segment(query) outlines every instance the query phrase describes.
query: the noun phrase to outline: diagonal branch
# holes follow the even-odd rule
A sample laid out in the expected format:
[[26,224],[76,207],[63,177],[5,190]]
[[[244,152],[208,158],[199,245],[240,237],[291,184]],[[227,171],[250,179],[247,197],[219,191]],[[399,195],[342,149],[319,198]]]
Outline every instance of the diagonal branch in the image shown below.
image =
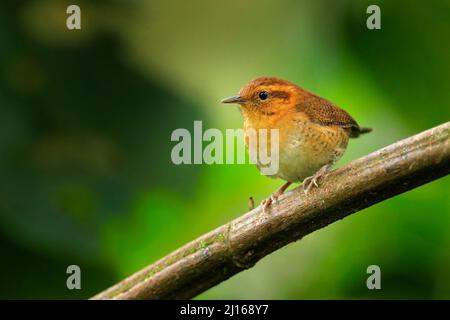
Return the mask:
[[320,187],[309,192],[307,198],[300,187],[284,195],[267,213],[263,213],[259,207],[228,223],[200,237],[108,289],[96,295],[91,299],[182,299],[191,298],[243,270],[251,267],[263,257],[291,242],[295,241],[312,232],[349,215],[389,198],[446,175],[450,172],[450,121],[441,125],[393,144],[352,162],[347,165],[328,174],[322,182]]

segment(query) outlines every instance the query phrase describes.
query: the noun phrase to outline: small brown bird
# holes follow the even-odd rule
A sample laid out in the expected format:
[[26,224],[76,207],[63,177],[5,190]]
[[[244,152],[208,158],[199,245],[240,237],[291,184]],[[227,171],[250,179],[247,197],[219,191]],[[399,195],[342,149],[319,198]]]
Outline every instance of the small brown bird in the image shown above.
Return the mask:
[[349,138],[355,138],[364,133],[373,131],[369,128],[361,128],[353,118],[345,111],[329,101],[314,94],[291,82],[274,77],[260,77],[250,82],[240,90],[239,95],[223,99],[221,103],[237,103],[244,118],[245,141],[248,148],[248,137],[247,132],[251,130],[270,129],[279,129],[279,171],[273,176],[288,181],[267,199],[263,201],[263,209],[266,210],[292,183],[303,181],[303,187],[306,194],[314,186],[318,187],[318,181],[329,171],[332,166],[343,154],[347,146]]

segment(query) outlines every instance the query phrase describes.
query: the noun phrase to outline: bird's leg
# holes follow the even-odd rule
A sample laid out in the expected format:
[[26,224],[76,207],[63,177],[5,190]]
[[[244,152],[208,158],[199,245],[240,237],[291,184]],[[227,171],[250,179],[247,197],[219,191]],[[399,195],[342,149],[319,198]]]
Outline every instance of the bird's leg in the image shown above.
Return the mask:
[[304,179],[303,184],[303,188],[306,195],[312,187],[313,186],[318,187],[318,181],[327,173],[328,173],[332,166],[332,164],[328,164],[323,166],[313,175]]
[[284,184],[268,198],[262,201],[261,205],[263,206],[263,211],[266,211],[267,208],[278,199],[278,197],[282,195],[287,188],[292,184],[291,182],[287,182]]

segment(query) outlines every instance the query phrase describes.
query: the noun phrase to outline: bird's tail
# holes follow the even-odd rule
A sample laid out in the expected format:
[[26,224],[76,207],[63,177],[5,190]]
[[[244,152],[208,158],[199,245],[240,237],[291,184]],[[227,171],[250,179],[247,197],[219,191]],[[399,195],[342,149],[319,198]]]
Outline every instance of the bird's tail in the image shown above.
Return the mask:
[[373,131],[373,129],[371,128],[366,127],[362,127],[361,129],[360,127],[359,134],[363,134],[368,133]]
[[353,127],[350,133],[350,137],[352,138],[356,138],[360,136],[362,134],[368,133],[374,130],[372,128],[362,127]]

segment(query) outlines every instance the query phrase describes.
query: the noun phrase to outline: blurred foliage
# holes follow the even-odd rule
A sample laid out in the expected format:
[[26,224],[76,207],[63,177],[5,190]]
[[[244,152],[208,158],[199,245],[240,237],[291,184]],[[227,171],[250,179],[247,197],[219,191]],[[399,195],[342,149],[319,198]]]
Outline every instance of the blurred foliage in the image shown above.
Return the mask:
[[[251,165],[175,166],[170,159],[170,133],[177,128],[192,129],[194,120],[203,120],[203,127],[236,128],[242,125],[237,108],[220,106],[220,98],[236,93],[241,85],[259,75],[274,75],[291,80],[330,99],[349,111],[362,125],[374,127],[374,133],[353,141],[338,166],[397,140],[450,120],[450,4],[444,0],[426,4],[416,1],[378,1],[382,14],[382,30],[370,31],[366,27],[368,1],[241,1],[213,2],[205,0],[183,1],[76,1],[82,12],[82,31],[70,31],[65,28],[66,7],[73,2],[56,0],[1,1],[0,7],[0,250],[2,254],[0,298],[87,298],[197,236],[246,212],[248,196],[261,200],[282,183],[262,177]],[[447,177],[382,203],[317,232],[268,256],[251,269],[206,292],[199,298],[450,298],[450,181]],[[82,268],[82,290],[66,290],[66,267],[76,263]],[[366,268],[375,263],[382,269],[382,291],[366,290]]]

